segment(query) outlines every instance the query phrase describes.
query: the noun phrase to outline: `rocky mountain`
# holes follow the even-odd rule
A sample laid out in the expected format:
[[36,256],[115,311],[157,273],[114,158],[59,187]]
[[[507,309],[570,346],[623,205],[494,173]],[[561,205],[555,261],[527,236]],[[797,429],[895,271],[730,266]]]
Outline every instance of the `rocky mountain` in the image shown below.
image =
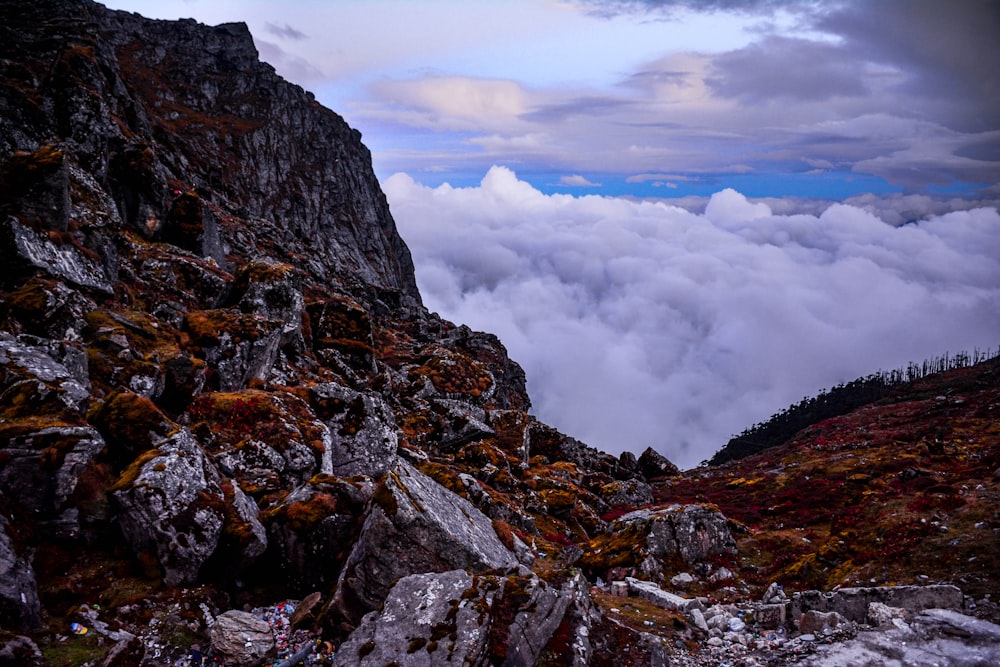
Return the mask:
[[421,305],[407,246],[399,236],[359,133],[260,60],[245,25],[154,21],[82,0],[0,1],[0,516],[0,664],[42,665],[553,665],[778,664],[856,649],[879,653],[900,634],[931,655],[946,637],[961,636],[961,654],[997,658],[1000,630],[989,622],[997,581],[997,364],[977,366],[920,397],[823,422],[755,458],[682,473],[651,448],[640,457],[606,455],[532,418],[523,373],[496,337],[447,322]]

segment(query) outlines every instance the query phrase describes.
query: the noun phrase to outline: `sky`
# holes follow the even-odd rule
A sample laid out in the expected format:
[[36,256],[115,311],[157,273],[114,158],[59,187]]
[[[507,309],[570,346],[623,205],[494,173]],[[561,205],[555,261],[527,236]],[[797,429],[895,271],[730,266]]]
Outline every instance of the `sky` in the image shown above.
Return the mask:
[[330,1],[117,0],[106,5],[164,19],[191,17],[208,24],[244,20],[263,59],[361,130],[403,238],[412,250],[424,303],[448,319],[497,334],[526,371],[536,416],[565,432],[613,454],[652,446],[684,468],[695,466],[746,427],[825,387],[950,351],[996,348],[1000,341],[1000,5],[991,0],[794,1],[756,0],[352,0]]

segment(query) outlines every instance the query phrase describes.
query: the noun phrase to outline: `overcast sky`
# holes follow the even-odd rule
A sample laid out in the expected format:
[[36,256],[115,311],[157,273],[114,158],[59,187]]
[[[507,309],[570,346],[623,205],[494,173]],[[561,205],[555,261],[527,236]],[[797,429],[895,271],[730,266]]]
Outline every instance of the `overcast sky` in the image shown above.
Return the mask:
[[452,320],[497,333],[526,369],[537,416],[570,434],[612,453],[654,446],[684,468],[696,465],[743,428],[823,387],[948,351],[1000,344],[1000,65],[1000,2],[989,0],[890,0],[846,2],[705,1],[385,0],[322,2],[119,0],[105,4],[159,18],[193,17],[206,23],[247,21],[262,57],[362,131],[404,238],[412,248],[426,304]]

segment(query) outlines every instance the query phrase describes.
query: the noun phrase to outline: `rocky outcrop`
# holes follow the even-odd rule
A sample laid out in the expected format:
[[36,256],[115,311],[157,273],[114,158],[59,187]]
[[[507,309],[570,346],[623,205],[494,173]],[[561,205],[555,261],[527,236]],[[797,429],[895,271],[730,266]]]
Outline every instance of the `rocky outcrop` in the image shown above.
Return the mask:
[[398,443],[397,428],[392,410],[381,396],[370,392],[364,393],[333,383],[323,383],[310,388],[310,399],[320,417],[329,427],[329,442],[327,446],[330,463],[330,473],[344,477],[363,475],[378,477],[386,473],[395,463]]
[[[775,588],[759,604],[743,602],[772,579],[815,589],[871,579],[910,549],[923,549],[930,580],[945,580],[944,563],[959,563],[976,596],[987,590],[996,524],[991,449],[919,465],[855,455],[857,424],[832,472],[804,446],[765,466],[697,470],[682,474],[658,453],[607,455],[532,418],[524,374],[495,336],[449,323],[420,305],[408,252],[399,238],[357,132],[260,61],[245,25],[151,21],[82,0],[0,1],[0,252],[7,262],[0,276],[0,514],[0,626],[28,631],[30,639],[0,635],[0,657],[45,666],[63,646],[87,652],[81,661],[109,667],[194,661],[209,638],[218,657],[239,665],[259,662],[270,644],[263,625],[219,610],[308,595],[294,641],[280,640],[267,660],[295,661],[317,649],[314,628],[344,664],[716,664],[737,661],[771,645],[797,657],[812,642],[838,641],[856,630],[858,614],[896,630],[914,616],[894,606],[957,605],[954,590],[926,600],[885,593],[803,594],[792,604]],[[995,392],[969,408],[950,398],[939,407],[962,411],[962,446],[991,441],[992,421],[968,438],[968,424],[989,421]],[[892,493],[895,510],[885,532],[866,527],[867,494]],[[957,447],[942,421],[931,428],[936,448]],[[995,390],[996,379],[984,371],[963,381]],[[976,539],[949,540],[963,520]],[[803,621],[813,639],[787,639]],[[271,623],[292,603],[275,603]],[[843,472],[854,458],[865,474]]]
[[213,554],[225,535],[233,538],[235,553],[231,554],[237,563],[251,561],[262,554],[266,546],[266,532],[258,518],[255,504],[237,487],[224,484],[189,431],[182,429],[133,462],[113,488],[113,495],[120,510],[122,530],[137,555],[154,572],[161,572],[164,582],[171,586],[196,582],[201,567]]
[[489,519],[469,502],[444,488],[403,461],[399,461],[375,493],[364,524],[340,577],[332,609],[336,617],[351,625],[356,625],[364,614],[381,604],[387,595],[392,581],[411,574],[446,571],[457,568],[478,571],[517,566],[517,560],[513,553],[501,543]]
[[[701,505],[673,505],[660,509],[644,509],[628,513],[613,521],[608,532],[592,540],[582,560],[585,567],[596,576],[608,576],[618,566],[657,583],[665,582],[676,574],[688,571],[696,566],[707,574],[706,562],[733,557],[738,551],[727,518],[717,511]],[[725,568],[720,567],[714,574],[717,578]]]
[[637,465],[640,473],[648,480],[658,478],[675,476],[681,473],[679,469],[670,461],[649,446],[639,457],[637,461]]
[[35,575],[29,558],[17,553],[8,531],[9,521],[0,515],[0,619],[5,627],[24,629],[34,629],[41,624],[41,611]]
[[[78,0],[70,3],[39,3],[4,13],[3,62],[22,62],[26,44],[49,70],[5,66],[3,93],[8,105],[0,124],[0,155],[34,151],[53,134],[84,170],[101,175],[126,225],[141,233],[156,235],[203,256],[232,252],[289,257],[309,239],[307,267],[319,280],[348,280],[397,292],[413,303],[419,302],[409,253],[399,237],[370,165],[370,156],[359,137],[339,116],[317,104],[310,94],[278,77],[270,66],[261,63],[246,25],[232,23],[208,29],[192,21],[159,22]],[[214,220],[235,214],[260,226],[257,235],[219,223],[216,242]],[[52,175],[47,191],[68,190]],[[86,285],[103,289],[108,283],[87,279]],[[45,36],[55,29],[62,39],[48,41]],[[49,217],[60,220],[60,206]],[[53,204],[67,199],[52,195]]]
[[[340,648],[335,665],[498,665],[513,666],[537,664],[544,649],[550,648],[548,659],[564,665],[588,664],[590,653],[590,628],[589,599],[584,581],[578,575],[556,588],[525,569],[508,575],[472,575],[462,569],[440,573],[412,575],[402,579],[391,589],[382,608],[365,616],[360,626]],[[560,625],[565,627],[569,641],[556,647],[549,642]]]

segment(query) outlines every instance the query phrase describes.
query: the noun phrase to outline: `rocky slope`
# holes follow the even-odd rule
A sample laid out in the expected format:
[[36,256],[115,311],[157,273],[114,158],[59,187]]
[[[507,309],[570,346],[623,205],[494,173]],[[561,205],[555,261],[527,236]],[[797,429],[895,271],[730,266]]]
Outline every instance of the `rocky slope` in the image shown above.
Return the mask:
[[[875,455],[832,456],[806,441],[790,443],[777,474],[754,462],[682,474],[654,451],[615,459],[531,418],[523,373],[495,337],[444,321],[421,305],[407,248],[398,235],[358,132],[259,60],[246,26],[152,21],[82,0],[0,1],[0,376],[0,662],[22,665],[193,665],[207,653],[230,664],[317,664],[715,664],[723,652],[746,660],[793,659],[811,645],[787,643],[775,633],[800,631],[803,614],[838,614],[847,629],[872,620],[855,600],[911,609],[970,606],[960,589],[864,592],[838,602],[786,599],[766,585],[829,587],[835,583],[940,581],[965,585],[978,597],[995,590],[995,476],[997,433],[989,423],[996,390],[977,386],[977,408],[948,408],[949,439],[937,456],[962,461],[958,478],[922,459],[910,465],[934,485],[902,481],[907,466],[851,477]],[[807,488],[826,473],[848,503],[892,495],[908,554],[937,554],[923,540],[951,530],[967,568],[918,567],[890,552],[845,537],[851,529],[871,540],[866,521],[897,525],[878,512],[860,513],[850,526],[782,501],[757,518],[741,500],[769,487]],[[932,640],[958,617],[906,627]],[[965,644],[989,646],[987,622]],[[911,507],[904,495],[918,486],[923,505]],[[913,517],[926,518],[931,528],[913,532]]]

